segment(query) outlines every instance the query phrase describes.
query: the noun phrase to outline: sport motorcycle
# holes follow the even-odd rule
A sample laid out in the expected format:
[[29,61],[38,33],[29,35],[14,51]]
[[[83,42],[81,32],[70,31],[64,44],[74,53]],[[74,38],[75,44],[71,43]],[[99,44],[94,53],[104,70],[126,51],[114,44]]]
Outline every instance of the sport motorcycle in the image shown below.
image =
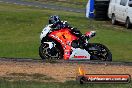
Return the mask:
[[92,31],[86,32],[85,37],[89,37],[85,41],[81,39],[72,33],[70,31],[68,28],[64,28],[56,30],[54,30],[50,27],[53,25],[47,25],[42,31],[40,35],[41,44],[39,48],[39,53],[40,57],[44,60],[49,59],[56,59],[73,60],[93,60],[108,61],[112,61],[112,55],[110,51],[105,45],[98,43],[90,43],[89,40],[95,36],[90,37],[92,33],[93,34],[95,35],[95,31]]

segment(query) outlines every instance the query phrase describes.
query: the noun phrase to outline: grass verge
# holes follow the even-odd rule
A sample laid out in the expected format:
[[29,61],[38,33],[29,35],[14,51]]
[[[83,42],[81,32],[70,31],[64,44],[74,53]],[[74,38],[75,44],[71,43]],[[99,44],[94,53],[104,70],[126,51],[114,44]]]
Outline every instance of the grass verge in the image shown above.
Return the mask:
[[4,80],[0,80],[0,88],[131,88],[132,87],[132,83],[126,84],[84,84],[82,85],[78,84],[74,81],[70,81],[63,83],[49,83],[51,82],[47,83],[49,82],[45,83],[41,82],[25,81],[16,81],[12,82]]

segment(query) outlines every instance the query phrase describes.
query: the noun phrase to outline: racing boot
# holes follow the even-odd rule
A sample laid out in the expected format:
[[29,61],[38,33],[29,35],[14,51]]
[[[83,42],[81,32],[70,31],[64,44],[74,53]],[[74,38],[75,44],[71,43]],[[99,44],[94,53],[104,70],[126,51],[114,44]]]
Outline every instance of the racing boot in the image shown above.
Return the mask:
[[89,31],[91,32],[87,32],[85,35],[86,38],[89,39],[95,36],[96,35],[96,31]]
[[84,42],[86,42],[91,38],[95,36],[96,32],[94,31],[90,31],[91,32],[87,32],[85,35],[81,35],[80,39]]
[[88,32],[84,35],[81,36],[81,39],[84,46],[87,46],[88,42],[89,39],[95,36],[96,32],[95,31],[92,31]]

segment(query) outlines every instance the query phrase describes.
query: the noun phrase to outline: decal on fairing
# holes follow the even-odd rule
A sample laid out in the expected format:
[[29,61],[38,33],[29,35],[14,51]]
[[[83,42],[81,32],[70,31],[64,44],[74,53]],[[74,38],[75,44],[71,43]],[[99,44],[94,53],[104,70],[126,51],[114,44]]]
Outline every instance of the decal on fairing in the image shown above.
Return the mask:
[[81,56],[74,56],[74,58],[79,58],[79,59],[83,58],[87,58],[87,56],[83,56],[79,55]]
[[70,56],[70,60],[75,60],[78,59],[76,60],[83,59],[89,59],[90,61],[90,55],[86,50],[78,48],[74,48],[71,50],[73,50],[71,55]]

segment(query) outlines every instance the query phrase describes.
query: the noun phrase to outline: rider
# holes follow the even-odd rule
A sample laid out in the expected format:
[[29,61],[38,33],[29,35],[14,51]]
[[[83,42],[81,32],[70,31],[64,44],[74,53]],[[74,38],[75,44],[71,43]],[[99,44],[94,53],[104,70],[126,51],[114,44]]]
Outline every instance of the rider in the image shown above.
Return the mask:
[[86,36],[81,33],[78,29],[70,26],[67,22],[68,21],[61,21],[59,17],[59,16],[54,15],[50,17],[49,20],[49,24],[52,24],[51,28],[56,30],[57,29],[66,28],[70,29],[70,32],[78,37],[82,40],[85,41],[85,40],[90,38],[91,37],[95,35],[95,33],[93,33],[89,36],[86,37]]

